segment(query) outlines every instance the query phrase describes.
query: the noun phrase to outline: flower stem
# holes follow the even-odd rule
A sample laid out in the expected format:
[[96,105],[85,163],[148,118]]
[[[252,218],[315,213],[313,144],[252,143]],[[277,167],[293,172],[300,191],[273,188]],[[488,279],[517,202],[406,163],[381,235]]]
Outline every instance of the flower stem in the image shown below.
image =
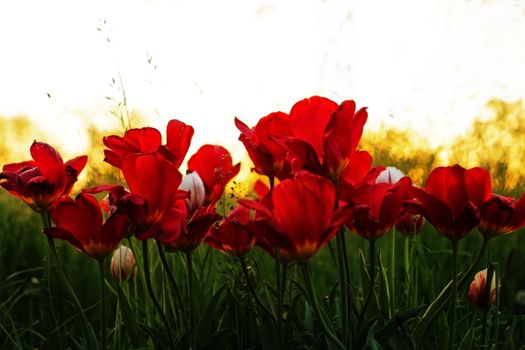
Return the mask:
[[195,323],[195,318],[194,311],[195,313],[194,288],[194,280],[193,271],[192,256],[192,252],[190,251],[185,253],[186,257],[187,267],[188,290],[188,294],[190,301],[189,324],[189,328],[190,348],[195,349],[194,339]]
[[[350,282],[350,268],[348,259],[343,225],[336,237],[337,247],[338,267],[339,271],[340,285],[341,307],[343,336],[343,342],[346,347],[349,347],[350,339],[349,335],[350,331],[350,295],[349,280]],[[334,184],[336,188],[336,197],[334,205],[334,209],[337,210],[339,206],[339,193],[340,191],[339,180],[335,180]]]
[[369,257],[370,267],[369,271],[370,281],[370,285],[368,293],[366,300],[359,317],[358,322],[360,328],[366,314],[367,309],[372,299],[374,293],[375,277],[375,240],[369,240],[369,248],[370,246]]
[[348,285],[347,272],[349,267],[344,247],[345,244],[344,239],[344,228],[336,235],[338,263],[340,282],[341,308],[342,319],[343,339],[343,343],[348,347],[349,339],[349,304]]
[[310,266],[308,262],[302,262],[300,264],[303,274],[304,281],[307,293],[308,300],[320,322],[322,327],[325,334],[333,343],[338,349],[346,349],[345,345],[340,341],[334,333],[332,328],[327,321],[322,313],[318,302],[317,297],[311,276]]
[[458,286],[457,273],[457,259],[458,241],[452,239],[452,269],[453,277],[452,275],[453,280],[452,299],[452,305],[451,318],[449,332],[448,348],[453,349],[455,334],[456,309],[457,303],[457,290]]
[[[177,309],[181,318],[185,328],[188,328],[186,317],[184,315],[184,309],[181,294],[176,281],[173,273],[166,258],[162,244],[157,240],[156,243],[160,258],[167,275],[172,291],[175,296],[177,304]],[[188,329],[185,330],[188,331]]]
[[394,315],[396,310],[396,302],[395,281],[395,272],[396,258],[395,260],[396,245],[395,247],[396,242],[395,237],[396,239],[396,232],[395,227],[392,228],[391,237],[391,243],[390,266],[390,287],[391,295],[390,293],[391,299],[391,314]]
[[106,307],[105,292],[105,282],[104,263],[104,259],[98,261],[99,263],[100,290],[100,329],[101,349],[104,350],[106,349],[106,340],[105,323],[106,319],[105,314]]
[[242,255],[238,257],[240,262],[244,277],[246,281],[246,283],[250,293],[262,312],[264,312],[270,319],[275,320],[274,316],[262,302],[257,295],[251,281],[248,270],[246,262],[244,256],[242,256]]
[[411,267],[410,265],[411,261],[411,257],[410,255],[411,251],[410,246],[410,242],[411,238],[409,237],[404,237],[404,260],[405,278],[407,294],[407,305],[408,307],[412,306],[411,302],[412,302],[413,287],[412,284]]
[[148,252],[148,241],[143,239],[143,258],[144,274],[146,282],[147,289],[150,297],[161,318],[169,338],[170,346],[174,350],[174,344],[169,325],[168,321],[157,298],[155,296],[151,282],[151,278],[149,269]]
[[491,304],[492,298],[492,292],[491,288],[493,279],[497,278],[496,277],[495,272],[495,264],[492,263],[488,265],[485,284],[485,289],[483,292],[483,296],[485,300],[485,306],[483,314],[482,335],[481,339],[482,341],[482,349],[487,349],[487,323],[488,315],[490,311],[492,303]]
[[[95,340],[91,335],[93,331],[85,315],[84,310],[77,296],[68,279],[58,258],[54,241],[49,235],[47,239],[52,263],[55,267],[57,274],[62,285],[72,302],[81,321],[83,333],[88,345],[88,348],[93,349],[99,348]],[[48,213],[46,212],[41,214],[44,227],[47,228],[51,227],[51,220]]]

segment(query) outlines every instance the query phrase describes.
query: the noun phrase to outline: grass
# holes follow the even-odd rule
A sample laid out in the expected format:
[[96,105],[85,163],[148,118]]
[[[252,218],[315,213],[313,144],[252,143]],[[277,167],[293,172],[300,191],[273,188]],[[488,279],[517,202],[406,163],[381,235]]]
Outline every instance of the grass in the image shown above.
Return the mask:
[[[0,345],[2,349],[55,348],[76,348],[81,332],[75,312],[52,274],[38,216],[3,192],[0,196],[0,310]],[[237,261],[202,244],[193,255],[196,280],[196,348],[234,349],[255,348],[270,349],[276,346],[274,323],[255,309]],[[361,340],[370,345],[376,342],[384,348],[403,348],[413,341],[411,332],[418,317],[409,319],[393,330],[384,330],[390,319],[402,316],[402,312],[431,302],[451,278],[451,248],[448,240],[440,237],[428,223],[418,236],[415,258],[409,260],[411,273],[417,273],[412,282],[413,288],[408,289],[404,262],[405,236],[395,235],[395,286],[389,285],[390,235],[377,241],[377,251],[383,266],[377,270],[377,299],[372,301],[367,315],[378,315],[370,325],[373,337]],[[502,288],[499,297],[499,306],[489,314],[489,342],[499,348],[517,349],[525,340],[524,306],[517,301],[516,295],[525,284],[525,244],[523,231],[493,240],[479,270],[491,262],[497,263]],[[167,343],[167,338],[160,318],[147,296],[141,270],[134,280],[117,286],[110,275],[106,276],[107,286],[108,341],[110,349],[128,349],[140,344],[150,348],[163,348]],[[298,349],[325,348],[326,343],[315,315],[303,295],[301,271],[297,264],[288,268],[289,280],[284,299],[286,344]],[[98,326],[98,268],[95,261],[84,256],[63,242],[57,242],[60,258],[91,323]],[[338,275],[335,253],[327,246],[312,259],[313,279],[322,308],[338,331],[340,322],[339,310]],[[176,316],[176,307],[167,278],[164,273],[154,243],[149,243],[153,287],[174,332],[174,338],[178,348],[188,348],[183,322]],[[277,309],[274,260],[256,248],[247,255],[249,275],[262,302],[273,312]],[[351,270],[352,302],[354,309],[360,310],[369,285],[362,260],[367,256],[367,242],[349,232],[345,232]],[[466,300],[466,287],[458,291],[459,297],[456,328],[456,346],[465,349],[475,347],[480,343],[482,313],[474,309]],[[471,262],[481,243],[481,235],[474,231],[459,244],[458,271],[464,271]],[[446,310],[433,325],[423,343],[426,349],[443,347],[448,333]],[[184,301],[188,303],[185,260],[181,253],[169,253],[166,258],[173,270]],[[137,260],[141,262],[140,243],[132,237],[132,244]],[[397,310],[391,310],[389,295],[395,287]],[[133,330],[133,318],[139,333],[135,345],[130,334]],[[417,297],[410,291],[417,288]],[[355,314],[350,323],[357,322]],[[354,330],[353,339],[359,337]]]

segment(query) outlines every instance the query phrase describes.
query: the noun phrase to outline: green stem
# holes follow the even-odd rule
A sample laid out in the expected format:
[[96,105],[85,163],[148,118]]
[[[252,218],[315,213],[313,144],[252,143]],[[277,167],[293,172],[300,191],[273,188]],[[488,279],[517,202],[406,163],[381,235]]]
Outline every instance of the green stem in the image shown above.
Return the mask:
[[346,349],[345,345],[340,341],[334,333],[331,326],[327,322],[325,318],[320,309],[315,290],[312,280],[311,275],[310,266],[308,262],[302,262],[300,264],[303,274],[304,281],[307,293],[308,300],[321,324],[326,336],[330,339],[337,348],[342,349]]
[[455,334],[456,309],[457,303],[457,290],[458,286],[457,273],[457,259],[458,241],[452,239],[452,272],[453,274],[452,279],[453,283],[452,296],[452,305],[451,318],[449,332],[448,348],[453,349]]
[[283,303],[282,296],[282,266],[278,258],[278,253],[275,258],[276,277],[277,287],[277,324],[278,330],[277,334],[278,342],[278,349],[281,350],[283,349],[283,340],[282,342],[283,335],[282,312],[282,307]]
[[495,270],[495,264],[489,264],[487,271],[485,285],[485,289],[483,292],[483,296],[486,302],[483,316],[482,335],[482,349],[487,349],[487,321],[491,306],[491,287],[493,278],[495,278],[494,272]]
[[188,289],[188,293],[190,301],[189,325],[190,348],[195,349],[194,339],[195,321],[195,317],[194,312],[195,312],[194,289],[194,279],[193,272],[192,255],[192,251],[185,253],[186,257],[187,267]]
[[369,270],[370,281],[370,285],[368,293],[366,300],[359,317],[358,322],[360,328],[366,314],[367,309],[372,299],[374,293],[375,279],[375,240],[369,240],[369,245],[370,249],[369,254],[370,269]]
[[[85,315],[84,310],[80,302],[65,273],[58,257],[54,241],[50,236],[47,236],[48,243],[52,265],[54,265],[60,281],[63,287],[66,291],[76,310],[76,311],[80,318],[84,337],[88,343],[88,348],[94,349],[98,347],[95,343],[97,341],[90,338],[90,324]],[[48,213],[46,212],[41,214],[44,227],[47,228],[51,227],[51,220]]]
[[348,347],[349,337],[349,296],[347,292],[348,290],[347,270],[348,266],[345,260],[347,261],[347,258],[343,248],[344,242],[344,231],[342,228],[341,231],[336,235],[338,263],[340,282],[341,306],[342,321],[343,337],[343,343]]
[[100,329],[101,349],[104,350],[106,349],[106,340],[105,323],[106,319],[105,314],[106,314],[105,309],[106,311],[105,284],[104,261],[104,259],[98,261],[99,263],[100,290]]
[[[187,328],[187,322],[184,315],[184,306],[179,288],[178,287],[176,280],[167,260],[162,245],[158,240],[156,243],[160,258],[167,275],[172,291],[175,296],[177,303],[177,307],[178,313],[181,318],[185,328]],[[185,330],[188,331],[188,329]]]
[[[346,347],[349,347],[350,339],[349,335],[350,331],[350,295],[349,280],[350,282],[350,268],[348,260],[346,245],[344,234],[344,227],[342,227],[336,237],[337,247],[338,264],[340,281],[341,308],[343,336],[343,342]],[[336,197],[334,207],[336,211],[339,206],[339,193],[340,191],[339,180],[335,180],[334,183],[336,190]]]
[[257,295],[251,281],[248,270],[246,262],[244,256],[240,255],[238,258],[240,262],[244,277],[246,281],[246,283],[250,293],[262,312],[264,312],[270,319],[275,320],[274,316],[262,302]]
[[154,293],[153,288],[151,282],[151,278],[149,269],[148,252],[148,241],[143,239],[143,257],[144,275],[146,282],[147,289],[150,297],[161,318],[169,338],[170,346],[174,350],[174,344],[169,325],[169,323],[163,310],[159,302]]
[[285,349],[284,332],[283,334],[284,326],[284,322],[283,313],[284,315],[283,306],[283,302],[286,285],[287,273],[287,269],[288,265],[281,263],[277,257],[275,259],[276,264],[277,282],[277,302],[278,340],[278,349]]
[[410,264],[411,262],[410,251],[411,253],[410,246],[410,237],[405,237],[404,240],[404,261],[405,275],[407,295],[407,306],[409,307],[411,306],[413,289],[412,282],[411,272],[411,268]]
[[396,230],[395,232],[395,227],[392,228],[391,237],[391,243],[390,266],[390,276],[391,304],[391,314],[394,315],[396,310],[396,302],[395,281],[395,267],[396,263],[395,254],[395,241],[396,235],[395,237]]

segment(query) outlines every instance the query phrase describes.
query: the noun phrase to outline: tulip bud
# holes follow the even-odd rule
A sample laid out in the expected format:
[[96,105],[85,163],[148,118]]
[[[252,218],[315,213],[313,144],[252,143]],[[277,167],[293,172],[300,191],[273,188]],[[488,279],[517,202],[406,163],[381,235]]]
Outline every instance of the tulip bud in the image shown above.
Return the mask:
[[183,177],[181,184],[179,186],[179,190],[187,191],[190,195],[186,202],[188,207],[188,211],[192,213],[196,210],[200,208],[204,205],[205,197],[205,189],[204,184],[201,178],[197,172],[193,171]]
[[490,290],[490,299],[487,303],[486,290],[487,269],[484,270],[477,272],[474,279],[471,284],[469,289],[468,296],[469,301],[474,305],[482,309],[486,309],[494,303],[496,295],[496,276],[495,271],[492,276]]
[[130,280],[134,278],[137,272],[136,262],[132,250],[122,244],[121,246],[114,251],[111,261],[111,272],[114,278],[119,282]]
[[397,168],[389,166],[384,170],[380,173],[376,179],[376,183],[387,183],[394,184],[398,182],[399,180],[405,176],[403,172]]
[[406,236],[413,236],[419,232],[425,222],[425,218],[423,216],[415,214],[410,211],[408,211],[404,214],[396,221],[395,226],[398,232],[399,232]]

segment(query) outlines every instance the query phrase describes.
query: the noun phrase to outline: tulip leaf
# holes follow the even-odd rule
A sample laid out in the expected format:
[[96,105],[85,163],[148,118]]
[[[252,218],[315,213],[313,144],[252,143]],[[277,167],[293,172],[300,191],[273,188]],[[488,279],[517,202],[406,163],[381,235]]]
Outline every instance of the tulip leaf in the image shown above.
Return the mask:
[[215,333],[214,324],[214,316],[217,315],[217,310],[221,307],[222,301],[223,293],[226,288],[227,284],[225,283],[215,292],[203,312],[199,320],[195,334],[196,339],[201,340],[208,341],[209,335]]
[[119,303],[121,310],[125,327],[122,327],[127,331],[130,338],[132,344],[135,348],[144,347],[148,344],[147,343],[137,321],[129,303],[120,285],[115,284],[118,295]]
[[379,299],[378,301],[379,309],[381,313],[385,319],[391,319],[391,309],[390,302],[391,298],[387,275],[384,266],[381,253],[379,253],[379,266],[380,272],[379,295]]

